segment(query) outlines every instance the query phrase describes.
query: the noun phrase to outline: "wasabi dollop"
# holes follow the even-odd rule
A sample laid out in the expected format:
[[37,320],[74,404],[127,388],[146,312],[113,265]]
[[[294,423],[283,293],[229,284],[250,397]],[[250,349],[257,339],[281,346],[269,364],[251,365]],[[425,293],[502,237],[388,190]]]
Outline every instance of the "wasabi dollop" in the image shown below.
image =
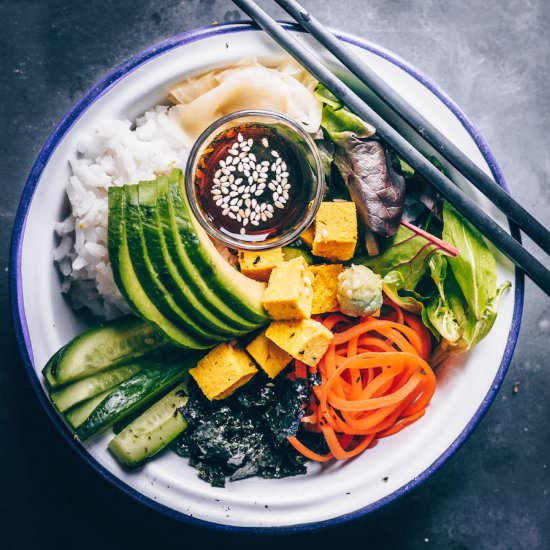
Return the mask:
[[370,269],[362,265],[354,265],[344,270],[338,277],[338,285],[337,298],[341,312],[347,315],[356,317],[370,315],[379,310],[383,303],[382,288],[382,279]]

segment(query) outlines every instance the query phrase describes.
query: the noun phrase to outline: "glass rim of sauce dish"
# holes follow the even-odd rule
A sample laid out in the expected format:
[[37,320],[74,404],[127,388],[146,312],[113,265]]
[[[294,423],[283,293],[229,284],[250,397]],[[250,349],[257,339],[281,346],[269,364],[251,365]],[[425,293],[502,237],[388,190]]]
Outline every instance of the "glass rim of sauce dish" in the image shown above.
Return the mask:
[[[185,172],[185,192],[194,216],[211,237],[232,248],[248,250],[265,250],[286,245],[297,239],[304,230],[312,223],[322,201],[325,191],[325,178],[322,160],[318,149],[312,136],[296,121],[284,114],[266,110],[241,110],[222,117],[205,129],[194,143],[190,152]],[[212,193],[210,205],[219,214],[225,206],[217,206],[223,197],[219,188],[219,178],[213,178],[215,190],[209,187],[206,192],[199,187],[199,164],[205,155],[215,150],[210,146],[234,129],[243,128],[252,129],[262,127],[280,137],[280,128],[284,128],[288,147],[292,147],[292,154],[295,161],[293,167],[299,165],[302,170],[299,174],[288,174],[288,180],[283,178],[284,192],[275,208],[265,203],[261,206],[270,209],[272,219],[273,213],[281,219],[287,205],[293,202],[293,196],[289,196],[288,191],[292,191],[292,177],[300,177],[299,185],[307,188],[300,188],[301,199],[304,204],[298,205],[301,210],[294,213],[294,219],[290,219],[286,228],[281,220],[277,230],[273,236],[262,235],[260,227],[255,231],[260,222],[259,211],[256,221],[247,219],[248,228],[242,227],[239,232],[226,230],[215,223],[215,217],[206,210],[203,198],[204,193]],[[277,151],[270,150],[271,170],[277,160],[287,171],[286,164]],[[265,186],[272,188],[268,179],[260,180],[263,184],[262,190],[273,199],[277,195]],[[226,145],[230,152],[243,150],[238,148],[237,136],[242,134],[236,132],[234,146]],[[251,193],[247,205],[251,199],[258,210],[260,198]],[[235,224],[236,216],[240,223],[243,221],[236,211],[229,214]],[[243,176],[246,184],[246,177],[236,173],[237,164],[232,170],[234,174]],[[221,172],[222,164],[218,164],[216,174]],[[268,139],[260,139],[261,143],[269,144]],[[278,169],[277,173],[284,176],[285,172]],[[307,170],[308,174],[305,178],[303,170]],[[222,212],[229,212],[229,204],[227,209]],[[266,221],[266,217],[262,216],[262,220]]]

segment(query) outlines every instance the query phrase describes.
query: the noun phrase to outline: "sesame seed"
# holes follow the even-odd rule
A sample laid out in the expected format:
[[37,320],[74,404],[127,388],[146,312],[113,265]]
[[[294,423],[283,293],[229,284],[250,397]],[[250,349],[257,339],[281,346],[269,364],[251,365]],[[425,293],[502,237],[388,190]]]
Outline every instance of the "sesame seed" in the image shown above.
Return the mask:
[[282,161],[282,159],[281,158],[277,158],[275,162],[277,166],[281,165]]
[[263,222],[266,222],[267,221],[267,217],[265,213],[262,212],[260,217]]
[[263,190],[258,190],[253,194],[256,196],[261,196],[263,194]]
[[258,172],[256,171],[255,170],[252,174],[252,177],[255,179],[253,180],[257,180],[258,176]]
[[248,221],[248,218],[245,218],[242,223],[243,223],[243,227],[245,227],[248,223],[249,219]]
[[282,161],[281,166],[284,171],[287,171],[287,166],[286,162]]
[[255,220],[252,220],[251,223],[252,225],[257,226],[259,225],[259,221]]
[[260,207],[260,210],[263,212],[265,209],[267,205],[266,203],[262,203]]
[[245,191],[245,187],[246,186],[243,185],[239,186],[237,190],[239,193],[243,193]]
[[289,199],[289,195],[287,191],[285,191],[287,190],[283,191],[282,195],[285,200],[285,201]]
[[275,202],[277,202],[279,197],[279,194],[276,192],[273,193],[273,198]]
[[253,140],[254,139],[250,138],[246,141],[248,142],[248,146],[250,146],[250,148],[253,144]]
[[272,150],[271,153],[271,155],[277,158],[279,157],[279,153],[275,150]]
[[267,218],[272,218],[273,216],[273,212],[267,210],[266,209],[265,214]]
[[237,138],[238,142],[242,142],[243,141],[243,137],[241,133],[238,133]]
[[225,168],[226,164],[224,160],[220,160],[219,165],[223,168]]
[[239,199],[236,205],[239,207],[242,207],[243,201],[242,199]]
[[289,174],[288,172],[282,172],[281,175],[282,178],[288,178]]
[[240,230],[240,234],[243,235],[244,235],[246,231],[244,230],[246,229],[242,228]]
[[256,191],[257,186],[258,185],[254,184],[250,187],[249,191],[253,193]]
[[276,164],[274,163],[272,163],[270,168],[271,170],[272,171],[276,171]]
[[238,153],[240,154],[238,155],[240,159],[242,159],[246,157],[247,156],[246,152],[240,152],[242,153]]
[[220,179],[218,177],[214,177],[213,181],[215,185],[219,185],[220,183]]
[[220,199],[218,200],[217,200],[215,204],[217,205],[215,206],[221,206],[223,202],[223,201],[224,200]]
[[250,207],[251,205],[251,201],[248,197],[246,200],[245,198],[245,203],[246,207]]
[[233,183],[235,179],[234,175],[232,174],[231,173],[228,177],[228,181],[229,183]]
[[249,152],[250,150],[250,146],[246,146],[246,145],[242,147],[242,150],[246,152]]
[[232,149],[231,148],[228,152],[229,154],[234,156],[238,155],[238,150]]
[[236,156],[232,159],[232,164],[234,165],[238,164],[240,159]]
[[236,217],[234,213],[233,212],[229,212],[228,215],[231,219],[236,219]]
[[249,157],[252,161],[256,161],[257,159],[254,153],[250,153],[249,156]]
[[270,182],[268,185],[268,187],[271,191],[275,191],[276,190],[276,186],[274,182]]
[[244,193],[243,195],[242,193],[242,198],[245,199],[249,197],[250,197],[250,193]]
[[216,195],[220,195],[221,194],[221,190],[217,189],[213,189],[211,193],[216,196]]
[[234,212],[238,212],[239,208],[235,205],[231,205],[230,208],[230,210]]
[[223,194],[227,194],[229,192],[228,188],[224,186],[224,187],[221,188],[221,190]]
[[236,178],[234,182],[237,186],[238,185],[243,181],[243,178]]
[[237,221],[240,222],[242,221],[242,216],[241,218],[240,211],[236,216]]
[[263,137],[265,138],[262,138],[261,142],[263,146],[267,148],[268,146],[269,148],[269,143],[267,139],[267,138]]
[[230,201],[230,205],[236,205],[237,201],[238,203],[238,198],[236,197],[234,198]]
[[215,172],[214,177],[214,179],[215,177],[214,182],[216,178],[219,178],[222,173],[222,171],[223,170],[219,169]]
[[282,194],[283,190],[282,191],[282,187],[280,184],[277,188],[277,192],[280,196]]
[[284,208],[284,207],[283,203],[282,203],[278,201],[277,200],[274,204],[276,205],[274,206],[280,209]]
[[229,194],[230,197],[234,197],[237,196],[238,193],[235,191],[231,191]]
[[229,208],[225,208],[222,212],[222,215],[226,216],[228,215],[230,211]]
[[245,216],[245,211],[241,208],[238,213],[239,215],[240,216],[244,218]]

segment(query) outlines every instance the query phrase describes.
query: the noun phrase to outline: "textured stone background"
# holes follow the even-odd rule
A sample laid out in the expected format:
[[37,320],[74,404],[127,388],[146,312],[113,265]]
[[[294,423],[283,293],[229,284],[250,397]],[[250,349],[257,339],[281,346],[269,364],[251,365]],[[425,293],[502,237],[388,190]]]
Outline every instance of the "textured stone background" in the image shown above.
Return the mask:
[[[215,546],[230,548],[356,544],[362,548],[529,549],[550,548],[550,368],[548,361],[550,318],[548,299],[528,282],[524,320],[512,366],[500,393],[481,425],[450,462],[411,494],[364,519],[316,534],[262,539],[214,534],[175,523],[128,498],[91,471],[65,444],[45,416],[32,393],[17,352],[10,321],[7,279],[9,237],[19,196],[34,157],[60,117],[103,73],[135,52],[173,34],[201,25],[244,18],[229,0],[118,0],[0,0],[0,188],[0,294],[2,367],[0,371],[0,547],[6,548],[123,548]],[[550,220],[550,110],[548,89],[550,84],[550,3],[545,0],[303,0],[324,22],[376,41],[408,59],[440,84],[462,107],[480,129],[498,158],[515,196],[548,224]],[[515,381],[520,384],[517,396],[512,390]]]

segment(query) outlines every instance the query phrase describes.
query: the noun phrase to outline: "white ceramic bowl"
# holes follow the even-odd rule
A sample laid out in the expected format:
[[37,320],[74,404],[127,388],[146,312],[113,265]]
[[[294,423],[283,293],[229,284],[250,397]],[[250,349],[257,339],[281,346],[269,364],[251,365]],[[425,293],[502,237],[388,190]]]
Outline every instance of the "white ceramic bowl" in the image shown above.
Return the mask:
[[[51,354],[86,327],[60,294],[60,280],[52,259],[54,223],[61,217],[64,200],[64,186],[69,174],[68,160],[75,152],[77,135],[82,131],[93,131],[99,120],[108,117],[133,118],[165,98],[170,85],[190,75],[231,63],[252,53],[258,58],[282,55],[276,45],[261,32],[247,24],[238,23],[197,30],[169,39],[134,57],[105,77],[68,113],[42,149],[26,184],[15,223],[11,266],[13,310],[20,347],[31,381],[47,413],[65,436],[67,441],[94,469],[132,496],[156,509],[180,519],[229,529],[250,528],[257,530],[306,529],[328,525],[372,511],[416,486],[447,460],[473,430],[495,396],[510,361],[520,325],[523,290],[522,281],[508,261],[498,254],[499,280],[511,279],[514,288],[505,295],[493,331],[472,353],[438,370],[438,388],[425,417],[395,436],[386,439],[353,461],[322,466],[312,463],[307,475],[279,480],[250,479],[228,484],[225,489],[213,488],[201,481],[183,459],[168,451],[134,474],[123,471],[107,451],[108,435],[84,446],[74,440],[47,400],[40,371]],[[389,52],[360,39],[343,35],[343,40],[472,159],[504,185],[503,178],[489,150],[471,124],[451,100],[412,67]],[[505,219],[488,207],[498,221],[507,226]],[[403,133],[408,130],[398,121]]]

